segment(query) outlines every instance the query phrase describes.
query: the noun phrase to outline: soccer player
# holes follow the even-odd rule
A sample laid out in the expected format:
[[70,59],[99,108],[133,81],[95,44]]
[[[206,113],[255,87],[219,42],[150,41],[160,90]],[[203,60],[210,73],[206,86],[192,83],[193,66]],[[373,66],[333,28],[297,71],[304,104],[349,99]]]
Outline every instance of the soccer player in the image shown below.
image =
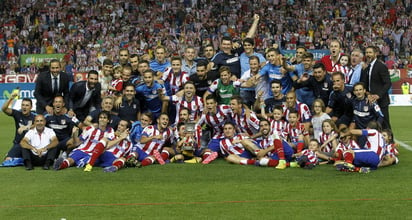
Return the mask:
[[259,132],[262,136],[256,139],[256,140],[260,149],[257,154],[257,158],[259,159],[259,165],[264,166],[276,167],[278,169],[286,169],[286,162],[291,162],[292,156],[294,152],[292,148],[285,142],[281,138],[276,130],[272,130],[269,120],[263,118],[260,122]]
[[137,97],[141,97],[143,100],[144,108],[143,106],[143,111],[150,110],[153,114],[154,119],[157,119],[162,111],[162,102],[160,98],[159,97],[159,92],[161,89],[164,90],[164,86],[155,81],[154,78],[153,72],[150,70],[148,70],[143,73],[143,77],[144,83],[136,87],[136,95]]
[[157,82],[164,84],[166,90],[166,94],[169,96],[175,95],[178,91],[182,89],[184,84],[188,81],[189,81],[189,75],[187,72],[183,72],[181,69],[182,65],[182,59],[179,57],[172,57],[171,60],[171,67],[168,67],[164,73],[161,79],[162,80]]
[[243,102],[240,96],[236,96],[232,97],[230,102],[230,106],[232,110],[231,115],[230,115],[232,120],[236,126],[237,130],[243,135],[249,137],[253,136],[254,134],[258,132],[259,128],[259,120],[254,112],[249,109],[243,107]]
[[337,169],[343,171],[349,171],[356,172],[367,173],[371,170],[377,169],[379,164],[383,157],[386,150],[385,141],[381,132],[380,131],[380,125],[375,121],[370,121],[366,129],[355,129],[349,130],[349,134],[360,136],[364,136],[368,139],[362,149],[349,150],[343,153],[344,161],[340,161],[336,166]]
[[[185,83],[183,91],[183,95],[184,96],[180,97],[176,95],[170,96],[165,96],[160,92],[162,91],[159,92],[160,98],[162,101],[168,101],[172,102],[175,107],[176,111],[176,112],[180,112],[180,109],[184,108],[188,108],[190,113],[190,120],[192,121],[196,121],[200,118],[201,114],[203,111],[203,101],[201,97],[196,96],[196,91],[194,83],[190,81],[189,81]],[[176,113],[176,119],[173,121],[178,121],[179,117]]]
[[242,84],[240,80],[233,81],[232,78],[232,73],[230,72],[230,68],[226,66],[223,66],[219,68],[220,78],[214,81],[207,91],[205,93],[203,98],[205,99],[205,97],[211,94],[215,93],[218,98],[218,103],[221,104],[229,104],[230,102],[231,97],[239,94],[239,90],[238,89],[241,85]]
[[[84,167],[88,163],[94,164],[95,161],[91,161],[91,156],[95,148],[100,149],[105,147],[107,142],[111,140],[115,137],[114,130],[108,126],[110,119],[110,112],[101,111],[98,117],[99,119],[98,126],[89,126],[85,128],[80,136],[78,136],[78,128],[74,127],[72,134],[74,141],[74,145],[78,147],[72,151],[69,155],[69,157],[65,159],[61,157],[57,159],[54,165],[54,170],[59,170],[67,168],[74,165],[78,167]],[[84,169],[92,169],[89,166]],[[98,158],[94,158],[95,160]]]
[[229,121],[224,124],[224,138],[220,142],[220,148],[223,155],[226,161],[230,163],[245,165],[256,165],[256,160],[251,158],[254,158],[257,151],[258,151],[258,147],[252,142],[241,135],[236,134],[235,125]]
[[132,148],[132,144],[129,138],[129,134],[130,122],[125,120],[121,120],[118,125],[115,135],[114,140],[107,142],[107,146],[102,146],[100,145],[96,146],[91,155],[89,163],[85,167],[90,169],[83,170],[89,172],[93,170],[89,167],[93,167],[96,164],[102,167],[104,167],[103,172],[115,172],[124,166],[126,160],[126,156],[128,155]]
[[284,116],[287,122],[288,120],[289,122],[289,113],[293,108],[298,114],[299,122],[303,124],[305,127],[306,131],[309,131],[311,120],[312,115],[311,114],[310,108],[305,104],[300,102],[296,99],[296,95],[295,92],[291,91],[286,94],[286,102],[284,106]]
[[169,126],[169,118],[167,114],[161,113],[158,119],[156,125],[150,125],[144,128],[140,141],[141,145],[141,150],[138,158],[141,162],[143,167],[152,164],[156,161],[160,164],[164,166],[166,160],[170,157],[171,154],[174,154],[173,148],[166,146],[171,144],[173,139],[173,134],[172,130]]
[[[212,95],[208,95],[205,100],[206,107],[203,112],[203,113],[197,124],[201,126],[208,125],[212,130],[211,139],[208,143],[208,148],[213,152],[219,152],[220,150],[219,144],[220,140],[224,137],[223,134],[223,126],[226,121],[229,120],[229,115],[231,111],[230,106],[226,105],[218,105],[217,102],[216,97]],[[204,137],[207,135],[201,135]]]

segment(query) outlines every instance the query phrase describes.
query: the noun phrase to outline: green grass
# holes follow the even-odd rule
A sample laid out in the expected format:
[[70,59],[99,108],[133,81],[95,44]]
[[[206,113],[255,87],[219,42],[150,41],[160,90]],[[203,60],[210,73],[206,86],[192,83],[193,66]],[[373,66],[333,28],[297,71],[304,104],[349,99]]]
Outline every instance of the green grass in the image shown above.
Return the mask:
[[[25,171],[23,167],[0,169],[0,219],[177,219],[341,219],[412,219],[411,165],[412,152],[400,148],[401,163],[396,166],[389,167],[367,174],[347,173],[335,171],[330,165],[319,166],[312,170],[295,169],[291,168],[279,171],[272,168],[261,168],[250,166],[231,165],[219,160],[209,165],[168,164],[164,166],[155,165],[139,169],[125,169],[115,173],[103,173],[101,168],[96,168],[90,173],[85,173],[80,169],[72,168],[57,172],[51,171],[44,171],[38,168],[31,172]],[[391,107],[392,125],[396,138],[407,144],[412,145],[410,122],[411,107]],[[0,153],[5,154],[10,147],[14,131],[12,118],[0,113]]]

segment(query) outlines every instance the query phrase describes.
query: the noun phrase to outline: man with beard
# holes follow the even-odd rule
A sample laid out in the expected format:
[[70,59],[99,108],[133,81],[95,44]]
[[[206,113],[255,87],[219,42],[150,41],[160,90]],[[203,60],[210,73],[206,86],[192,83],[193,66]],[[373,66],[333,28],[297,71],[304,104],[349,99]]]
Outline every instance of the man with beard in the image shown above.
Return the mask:
[[90,112],[98,108],[101,102],[101,86],[98,80],[98,72],[94,70],[90,70],[87,75],[87,80],[80,81],[73,84],[70,90],[69,111],[68,113],[71,117],[75,115],[79,120],[79,121],[83,121]]
[[207,69],[208,61],[204,60],[199,60],[197,63],[196,70],[196,74],[191,75],[189,78],[190,81],[194,82],[196,90],[196,95],[200,97],[203,97],[205,92],[207,91],[209,87],[218,77],[218,75],[216,71],[208,71]]
[[143,111],[150,110],[153,114],[153,119],[156,120],[159,116],[161,112],[166,112],[162,110],[163,104],[162,106],[162,101],[159,96],[159,91],[161,91],[165,92],[164,86],[160,84],[156,81],[154,79],[154,73],[150,70],[146,70],[143,74],[143,79],[144,83],[136,87],[136,89],[135,89],[137,97],[139,97],[143,104]]
[[389,107],[390,101],[388,91],[392,85],[391,83],[388,69],[385,64],[378,60],[377,57],[378,52],[376,48],[372,46],[366,47],[366,63],[368,67],[362,70],[361,78],[361,82],[363,82],[368,92],[369,92],[368,97],[369,101],[374,102],[376,101],[380,107],[382,112],[384,116],[384,122],[382,125],[382,129],[391,128],[389,116]]

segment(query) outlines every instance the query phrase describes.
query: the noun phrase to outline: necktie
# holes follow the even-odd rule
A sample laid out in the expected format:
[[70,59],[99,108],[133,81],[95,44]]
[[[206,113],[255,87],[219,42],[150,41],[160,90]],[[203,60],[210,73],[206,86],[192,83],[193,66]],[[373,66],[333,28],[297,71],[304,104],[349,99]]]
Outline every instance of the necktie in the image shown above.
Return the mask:
[[53,77],[53,94],[57,94],[58,92],[58,78],[57,77]]

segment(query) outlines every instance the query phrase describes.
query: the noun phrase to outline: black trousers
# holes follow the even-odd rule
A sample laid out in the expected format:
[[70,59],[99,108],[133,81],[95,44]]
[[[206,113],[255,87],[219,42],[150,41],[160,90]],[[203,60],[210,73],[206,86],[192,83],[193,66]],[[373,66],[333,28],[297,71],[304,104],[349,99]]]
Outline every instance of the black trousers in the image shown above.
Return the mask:
[[49,150],[48,151],[44,156],[40,157],[32,153],[32,151],[28,149],[22,148],[22,156],[24,160],[25,161],[29,161],[35,166],[43,166],[47,160],[49,160],[53,161],[55,159],[56,151],[57,153],[57,149],[56,147]]

